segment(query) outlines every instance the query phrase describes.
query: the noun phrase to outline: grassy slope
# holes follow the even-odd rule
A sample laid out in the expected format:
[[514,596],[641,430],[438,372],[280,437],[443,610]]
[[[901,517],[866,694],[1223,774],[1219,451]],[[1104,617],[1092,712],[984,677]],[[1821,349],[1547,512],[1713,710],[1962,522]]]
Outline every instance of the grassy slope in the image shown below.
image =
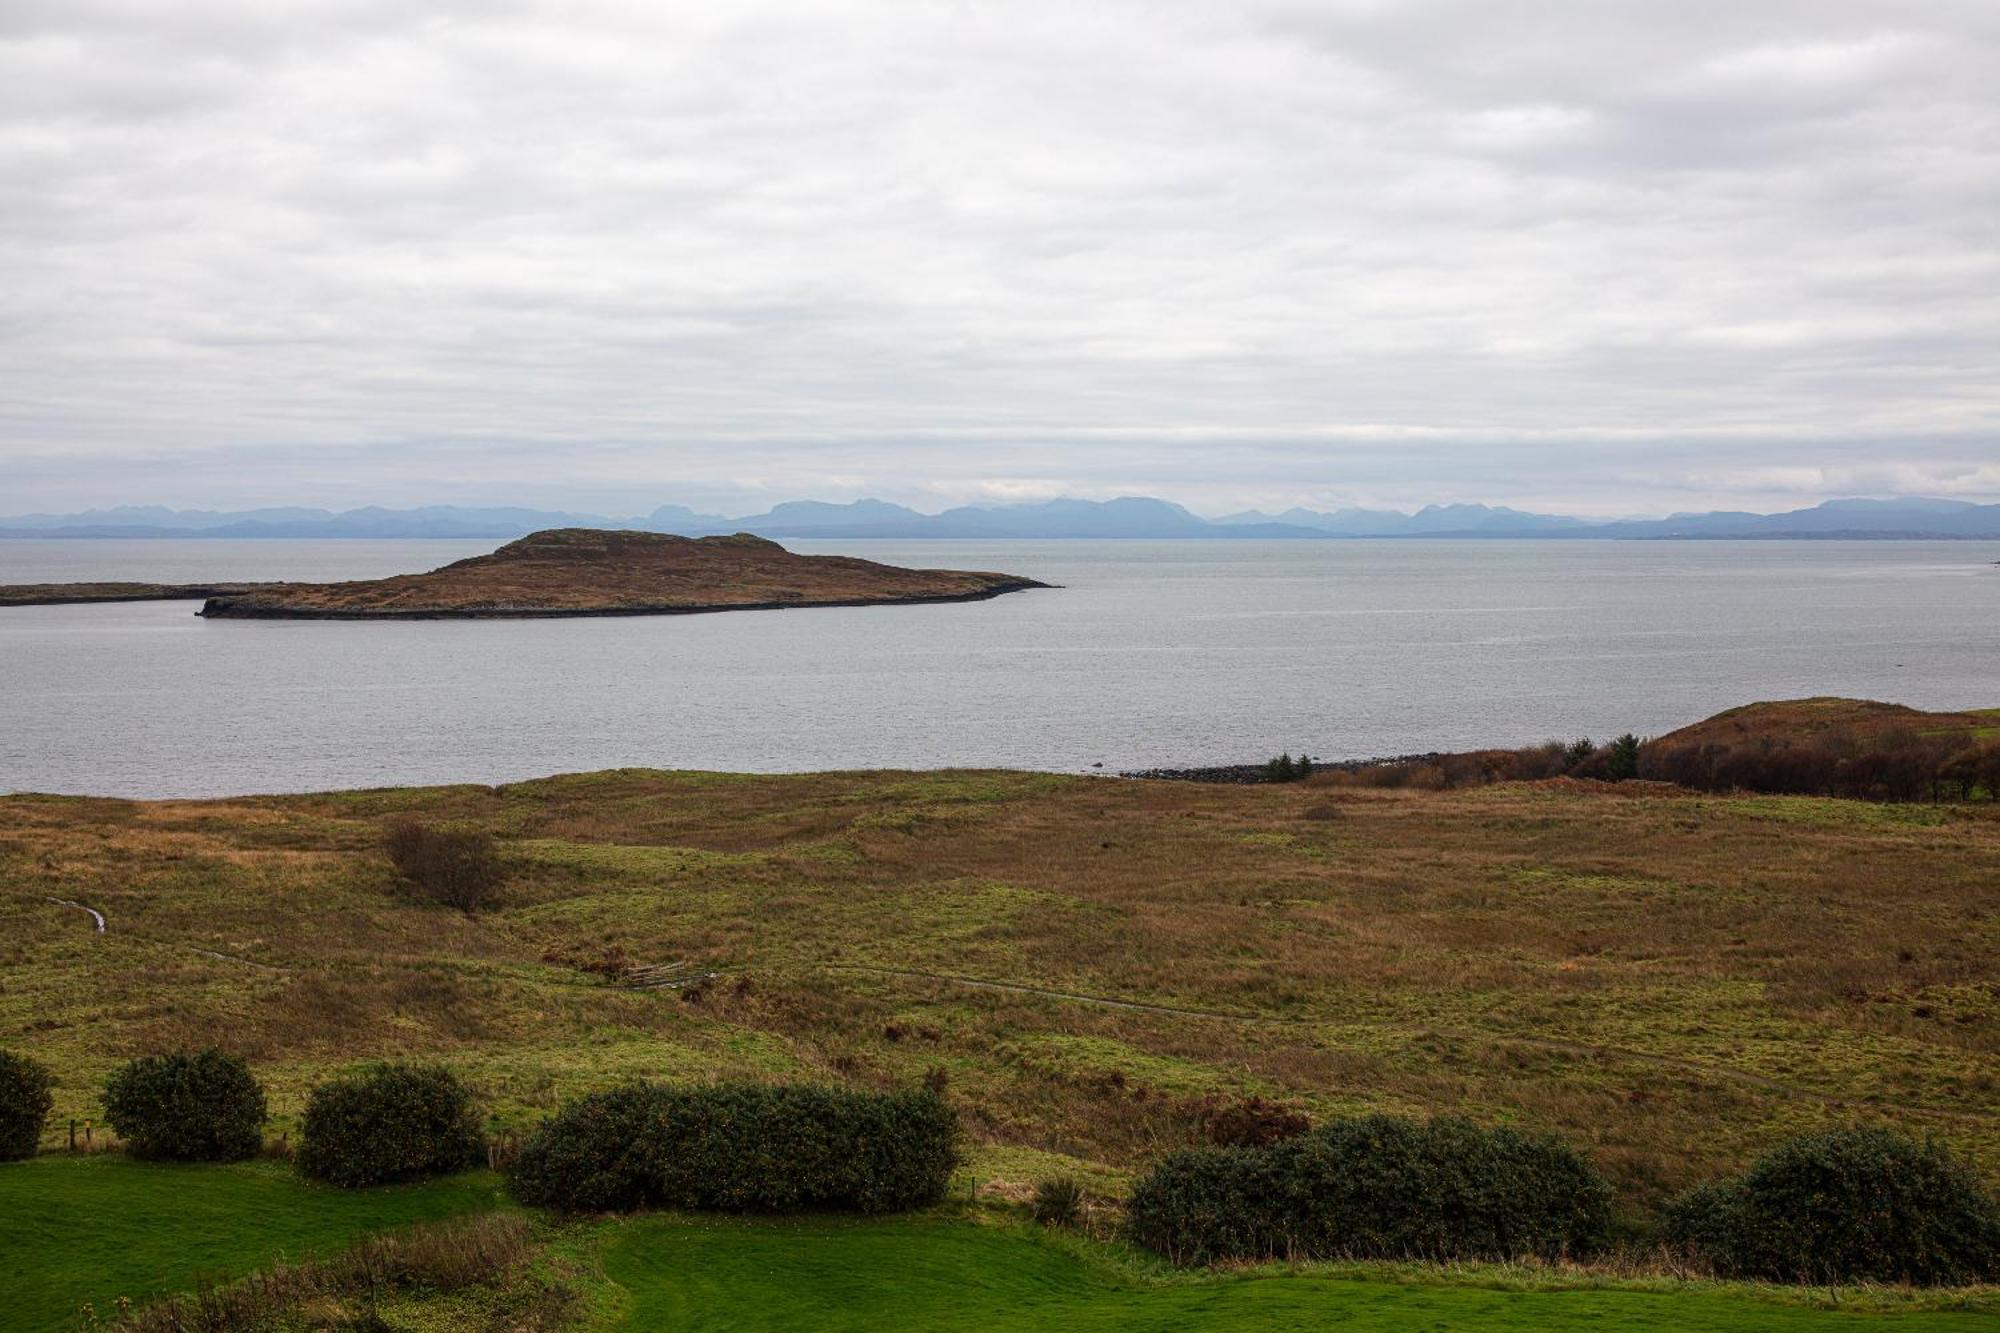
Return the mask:
[[[1818,800],[1639,797],[1567,783],[1436,793],[1199,787],[977,772],[754,777],[623,771],[520,784],[207,802],[0,798],[0,1043],[50,1061],[61,1077],[57,1118],[94,1114],[95,1087],[113,1063],[138,1052],[223,1037],[258,1063],[282,1127],[313,1080],[359,1059],[406,1054],[446,1059],[483,1087],[502,1121],[525,1125],[569,1095],[624,1077],[786,1074],[886,1086],[943,1065],[974,1130],[979,1178],[1017,1182],[1079,1163],[1103,1187],[1191,1132],[1193,1101],[1209,1091],[1282,1095],[1318,1113],[1451,1111],[1554,1128],[1593,1149],[1634,1206],[1740,1163],[1783,1133],[1864,1118],[1941,1135],[2000,1181],[2000,822],[1992,808],[1886,807]],[[400,901],[378,849],[383,822],[403,813],[491,828],[514,868],[505,906],[476,920]],[[697,994],[629,992],[589,968],[619,960],[719,965],[730,975]],[[1128,1008],[922,978],[926,972],[1162,1007]],[[106,935],[50,897],[82,901],[109,913]]]
[[7,1273],[0,1328],[18,1330],[64,1329],[85,1300],[106,1316],[120,1295],[136,1300],[192,1286],[197,1278],[239,1275],[278,1259],[338,1251],[368,1231],[492,1208],[501,1200],[495,1179],[481,1174],[418,1186],[347,1192],[304,1185],[286,1168],[269,1162],[220,1167],[141,1164],[101,1155],[87,1158],[51,1158],[0,1166],[0,1272]]
[[[603,1258],[606,1274],[630,1294],[629,1327],[696,1331],[752,1328],[809,1332],[851,1329],[1119,1330],[1352,1328],[1357,1330],[1650,1328],[1699,1331],[1882,1327],[1879,1317],[1776,1304],[1733,1290],[1670,1285],[1528,1290],[1411,1284],[1346,1275],[1214,1275],[1166,1280],[1138,1278],[1088,1247],[1013,1227],[948,1226],[926,1221],[689,1222],[658,1217],[626,1224],[611,1239]],[[1893,1328],[1963,1333],[1988,1324],[1991,1315],[1911,1312],[1893,1315]]]

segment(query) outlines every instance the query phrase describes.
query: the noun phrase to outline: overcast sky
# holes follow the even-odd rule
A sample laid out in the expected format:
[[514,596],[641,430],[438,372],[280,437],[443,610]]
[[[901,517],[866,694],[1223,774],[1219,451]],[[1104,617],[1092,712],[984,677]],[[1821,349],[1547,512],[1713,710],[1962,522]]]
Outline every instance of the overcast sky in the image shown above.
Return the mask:
[[742,511],[779,498],[880,496],[929,508],[983,498],[1157,493],[1202,510],[1479,500],[1591,514],[1807,504],[1832,495],[1931,494],[2000,501],[2000,3],[1832,0],[1467,0],[1288,3],[495,3],[9,0],[0,5],[0,513],[101,504],[527,502],[633,512],[669,500]]

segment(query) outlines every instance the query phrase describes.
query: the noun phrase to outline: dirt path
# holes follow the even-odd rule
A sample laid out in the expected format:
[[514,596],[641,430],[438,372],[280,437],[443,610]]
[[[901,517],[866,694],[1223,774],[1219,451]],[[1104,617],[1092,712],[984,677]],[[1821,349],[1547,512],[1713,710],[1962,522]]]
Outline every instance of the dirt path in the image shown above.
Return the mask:
[[[2000,1123],[2000,1114],[1900,1102],[1872,1097],[1836,1097],[1786,1083],[1743,1069],[1615,1046],[1561,1041],[1500,1033],[1434,1027],[1427,1030],[1458,1040],[1503,1042],[1576,1057],[1621,1059],[1673,1069],[1699,1077],[1718,1078],[1790,1098],[1812,1101],[1831,1107],[1864,1107],[1977,1124]],[[1227,1022],[1307,1028],[1324,1025],[1317,1020],[1187,1008],[1042,988],[1015,983],[910,970],[847,964],[822,964],[824,969],[930,981],[976,989],[1021,994],[1101,1007]]]

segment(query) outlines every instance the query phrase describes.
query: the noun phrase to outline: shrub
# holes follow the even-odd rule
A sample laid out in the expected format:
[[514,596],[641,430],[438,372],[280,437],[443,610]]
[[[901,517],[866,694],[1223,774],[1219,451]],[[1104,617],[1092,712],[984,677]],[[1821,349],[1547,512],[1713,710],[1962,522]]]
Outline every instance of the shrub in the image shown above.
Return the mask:
[[498,896],[504,874],[492,837],[482,831],[436,828],[410,819],[394,824],[388,832],[385,847],[396,872],[426,900],[470,912],[488,905]]
[[243,1059],[210,1048],[201,1052],[146,1056],[130,1062],[108,1078],[102,1098],[107,1118],[134,1157],[178,1161],[239,1161],[255,1156],[262,1148],[262,1127],[267,1117],[264,1093]]
[[383,1064],[354,1077],[327,1082],[313,1090],[303,1117],[295,1160],[301,1174],[346,1188],[453,1173],[479,1162],[486,1146],[470,1090],[444,1067]]
[[0,1161],[25,1159],[35,1155],[43,1128],[53,1103],[51,1092],[53,1079],[48,1070],[36,1060],[0,1049]]
[[777,1212],[825,1208],[877,1213],[926,1205],[942,1198],[958,1159],[959,1124],[955,1113],[930,1089],[887,1095],[811,1086],[721,1085],[685,1089],[636,1083],[575,1100],[535,1131],[506,1170],[511,1192],[525,1203],[576,1211],[623,1211],[645,1206],[736,1212]]
[[2000,1280],[2000,1207],[1968,1169],[1935,1142],[1922,1143],[1885,1129],[1854,1128],[1792,1138],[1756,1161],[1741,1178],[1699,1186],[1670,1206],[1663,1223],[1668,1242],[1708,1261],[1720,1275],[1789,1282],[1822,1283],[1869,1281],[1938,1285]]
[[1556,1139],[1441,1117],[1426,1123],[1372,1116],[1336,1121],[1266,1147],[1196,1149],[1170,1155],[1136,1185],[1128,1208],[1128,1233],[1138,1243],[1182,1264],[1279,1257],[1463,1260],[1584,1255],[1603,1243],[1610,1225],[1610,1188],[1588,1160]]
[[1038,1184],[1031,1209],[1035,1221],[1048,1226],[1074,1227],[1081,1220],[1083,1211],[1083,1188],[1073,1177],[1062,1176],[1043,1180]]

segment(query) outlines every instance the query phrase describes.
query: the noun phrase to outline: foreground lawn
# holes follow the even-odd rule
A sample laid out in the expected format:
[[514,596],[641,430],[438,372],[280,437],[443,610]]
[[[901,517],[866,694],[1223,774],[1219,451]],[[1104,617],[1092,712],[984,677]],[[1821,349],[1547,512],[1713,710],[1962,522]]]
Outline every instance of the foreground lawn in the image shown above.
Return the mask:
[[[1496,1269],[1455,1274],[1377,1265],[1300,1273],[1212,1274],[1162,1271],[1120,1248],[1028,1227],[987,1212],[982,1222],[943,1217],[740,1220],[660,1215],[563,1227],[543,1234],[581,1300],[574,1310],[578,1330],[1103,1329],[1519,1329],[1644,1328],[1705,1330],[1877,1328],[1963,1332],[1996,1324],[1991,1296],[1977,1297],[1984,1313],[1944,1311],[1958,1297],[1844,1294],[1844,1303],[1871,1303],[1873,1312],[1811,1308],[1800,1292],[1772,1296],[1732,1287],[1650,1282],[1521,1281]],[[86,1300],[107,1317],[121,1295],[137,1303],[291,1258],[338,1251],[368,1232],[507,1206],[492,1175],[481,1172],[419,1186],[340,1192],[308,1186],[274,1163],[175,1167],[105,1157],[44,1159],[0,1168],[0,1273],[7,1277],[0,1330],[69,1330]],[[383,1307],[398,1329],[470,1328],[462,1304],[417,1293]]]
[[603,1249],[604,1271],[631,1298],[625,1328],[682,1330],[1007,1329],[1119,1330],[1344,1329],[1366,1330],[1652,1328],[1682,1330],[1849,1329],[1943,1330],[1958,1333],[1995,1326],[1991,1313],[1853,1313],[1777,1303],[1737,1290],[1671,1284],[1602,1286],[1565,1290],[1504,1290],[1473,1285],[1425,1285],[1350,1276],[1189,1276],[1148,1280],[1121,1269],[1088,1246],[1020,1228],[908,1220],[700,1221],[645,1218],[618,1227]]
[[497,1181],[483,1172],[416,1186],[349,1192],[310,1186],[276,1163],[197,1167],[139,1163],[109,1155],[91,1158],[45,1157],[24,1163],[0,1165],[0,1274],[6,1274],[0,1329],[69,1329],[79,1305],[88,1300],[104,1315],[121,1295],[136,1301],[194,1286],[198,1278],[241,1274],[276,1260],[339,1250],[369,1231],[492,1208],[501,1202]]

